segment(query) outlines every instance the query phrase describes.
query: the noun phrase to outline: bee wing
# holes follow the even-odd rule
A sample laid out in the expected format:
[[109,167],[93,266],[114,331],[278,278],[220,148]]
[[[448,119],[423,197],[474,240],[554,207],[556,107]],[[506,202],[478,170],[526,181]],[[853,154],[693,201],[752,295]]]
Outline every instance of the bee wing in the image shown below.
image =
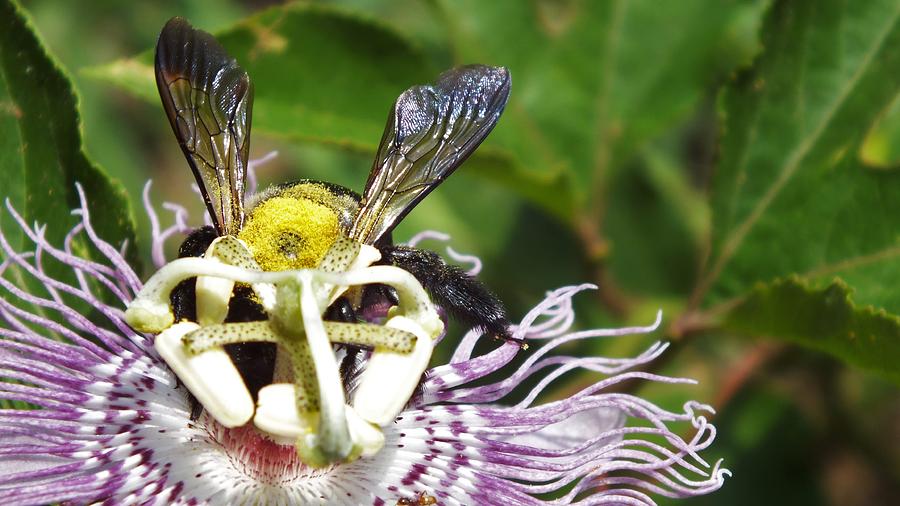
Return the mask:
[[480,65],[471,65],[452,69],[442,74],[435,84],[412,87],[399,96],[393,107],[360,203],[360,207],[349,236],[363,243],[374,244],[393,229],[412,208],[455,170],[480,144],[496,124],[506,104],[510,89],[510,76],[505,68]]
[[248,75],[210,34],[193,28],[186,20],[177,17],[171,19],[162,30],[156,48],[155,71],[158,89],[166,112],[176,136],[196,179],[213,222],[220,235],[236,234],[244,221],[243,198],[248,158],[253,89]]

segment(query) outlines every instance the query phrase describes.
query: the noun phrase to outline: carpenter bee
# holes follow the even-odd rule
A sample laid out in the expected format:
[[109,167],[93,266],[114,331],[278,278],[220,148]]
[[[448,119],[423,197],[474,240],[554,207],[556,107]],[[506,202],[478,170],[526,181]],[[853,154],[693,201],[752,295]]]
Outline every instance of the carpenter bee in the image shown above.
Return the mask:
[[[434,252],[393,244],[390,231],[429,193],[462,164],[495,126],[507,102],[511,81],[505,68],[473,65],[455,68],[440,75],[435,84],[412,87],[401,94],[394,104],[362,196],[338,185],[307,179],[277,186],[244,200],[254,88],[247,74],[210,34],[193,28],[185,19],[173,18],[165,25],[158,40],[155,61],[156,83],[169,121],[200,188],[213,225],[198,228],[180,245],[179,256],[202,256],[215,238],[231,234],[244,241],[263,270],[315,268],[335,239],[345,237],[379,248],[383,262],[411,272],[440,306],[457,319],[501,338],[510,339],[508,318],[501,302],[488,288],[456,266],[448,265]],[[254,399],[259,389],[272,381],[276,345],[268,343],[246,343],[226,346]],[[374,305],[391,305],[395,295],[385,286],[368,286],[359,293],[344,295],[325,312],[328,319],[352,322]],[[234,289],[225,322],[264,320],[267,315],[253,297],[252,290],[239,284]],[[176,320],[196,320],[195,278],[183,282],[170,296]],[[356,362],[351,349],[341,367]]]

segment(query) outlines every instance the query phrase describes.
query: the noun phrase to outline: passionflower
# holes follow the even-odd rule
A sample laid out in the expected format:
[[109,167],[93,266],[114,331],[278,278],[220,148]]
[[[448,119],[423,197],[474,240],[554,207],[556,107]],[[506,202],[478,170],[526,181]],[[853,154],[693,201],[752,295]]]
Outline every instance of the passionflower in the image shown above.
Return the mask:
[[[448,363],[431,365],[394,420],[380,428],[382,440],[373,450],[319,467],[311,466],[295,446],[249,424],[227,428],[206,410],[194,420],[189,392],[157,353],[152,335],[134,331],[125,321],[125,310],[144,287],[119,248],[103,240],[93,229],[82,189],[80,207],[72,212],[81,218],[60,246],[44,240],[45,225],[26,223],[7,201],[6,208],[34,245],[33,251],[16,251],[1,232],[0,286],[7,292],[0,299],[0,398],[24,405],[0,410],[0,504],[90,503],[133,504],[654,504],[653,496],[688,497],[718,490],[728,472],[717,462],[711,465],[699,455],[715,438],[715,429],[705,418],[711,407],[689,400],[680,412],[668,411],[633,395],[613,391],[623,381],[694,383],[689,379],[665,377],[636,370],[664,353],[667,344],[657,342],[636,358],[572,357],[559,352],[566,343],[652,332],[661,318],[646,327],[576,330],[572,298],[593,285],[568,286],[552,291],[515,325],[513,334],[531,345],[527,351],[513,341],[494,344],[491,351],[475,353],[483,333],[476,328],[463,336],[444,336],[441,345],[455,347]],[[164,230],[148,199],[149,183],[144,195],[153,230],[152,257],[157,266],[165,265],[164,242],[192,231],[185,208],[165,203],[175,222]],[[596,382],[564,399],[538,403],[540,395],[561,376],[574,371],[593,375]],[[60,281],[43,268],[47,257],[73,271],[75,283]],[[72,245],[80,236],[104,256],[103,262],[81,256]],[[448,250],[449,258],[481,269],[478,259]],[[695,435],[683,440],[670,425],[692,424]],[[362,367],[341,377],[340,388],[351,389]],[[413,240],[446,240],[440,234],[422,234]],[[523,394],[514,389],[524,382],[535,385]],[[26,286],[43,286],[43,293],[32,293]],[[22,284],[27,277],[39,282]]]

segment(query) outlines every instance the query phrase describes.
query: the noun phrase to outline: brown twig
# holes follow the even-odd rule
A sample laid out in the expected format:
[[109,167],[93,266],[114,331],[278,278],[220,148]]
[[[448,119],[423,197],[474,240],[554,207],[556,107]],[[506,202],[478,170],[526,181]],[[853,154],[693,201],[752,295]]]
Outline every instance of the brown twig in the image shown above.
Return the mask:
[[581,242],[591,279],[598,287],[597,293],[601,303],[606,308],[616,317],[621,318],[626,317],[632,304],[630,299],[612,278],[607,267],[606,261],[609,255],[610,247],[608,242],[600,234],[599,230],[600,226],[594,219],[584,218],[576,226],[577,234]]
[[762,342],[753,347],[750,351],[735,363],[730,365],[724,378],[720,383],[720,387],[712,405],[721,410],[730,403],[730,402],[756,374],[760,369],[781,353],[785,349],[782,344],[767,342]]

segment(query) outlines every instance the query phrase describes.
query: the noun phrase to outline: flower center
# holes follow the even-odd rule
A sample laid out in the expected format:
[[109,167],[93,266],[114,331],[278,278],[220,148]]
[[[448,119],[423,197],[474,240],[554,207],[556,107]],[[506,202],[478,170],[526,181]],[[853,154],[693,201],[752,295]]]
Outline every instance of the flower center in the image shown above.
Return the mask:
[[[148,280],[126,312],[126,320],[135,330],[158,333],[154,343],[156,350],[205,409],[221,426],[233,428],[252,424],[276,438],[293,438],[297,455],[307,466],[322,467],[376,454],[385,444],[380,428],[392,422],[405,405],[428,364],[435,338],[443,331],[443,323],[420,283],[408,272],[393,266],[369,266],[381,256],[375,248],[342,238],[334,242],[317,268],[270,272],[261,270],[244,243],[233,235],[216,238],[202,258],[181,258],[168,264]],[[256,403],[223,346],[254,342],[275,343],[290,363],[285,372],[294,383],[274,383],[259,389]],[[348,287],[382,283],[395,289],[399,303],[390,310],[384,324],[325,322],[321,315]],[[352,401],[348,401],[334,352],[335,343],[372,348]],[[224,322],[235,283],[246,283],[252,288],[269,317],[266,321]],[[176,323],[169,303],[171,290],[188,277],[196,277],[197,322],[184,321]]]
[[313,468],[303,463],[293,444],[280,444],[273,441],[251,425],[232,428],[225,428],[206,413],[203,418],[211,442],[219,447],[235,471],[259,483],[279,486],[288,485],[298,481],[302,482],[328,475],[335,467]]

